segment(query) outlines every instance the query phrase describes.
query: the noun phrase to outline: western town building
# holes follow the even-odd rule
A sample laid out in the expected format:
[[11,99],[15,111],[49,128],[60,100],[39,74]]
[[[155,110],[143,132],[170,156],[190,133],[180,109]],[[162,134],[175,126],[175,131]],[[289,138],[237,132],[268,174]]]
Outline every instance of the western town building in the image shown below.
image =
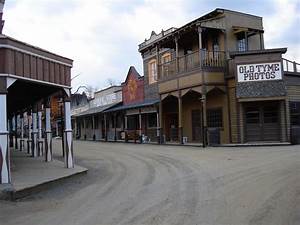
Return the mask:
[[150,37],[138,46],[143,60],[144,76],[139,76],[136,71],[131,68],[125,81],[122,85],[122,105],[114,106],[101,112],[104,118],[114,120],[114,114],[118,112],[121,125],[119,129],[121,140],[138,139],[142,142],[151,141],[162,143],[224,144],[235,143],[261,142],[291,142],[291,137],[297,137],[297,128],[300,124],[300,64],[285,59],[281,56],[288,50],[286,48],[270,49],[264,49],[264,31],[261,17],[224,9],[215,10],[179,28],[172,28],[162,31],[158,34],[152,32]]
[[[63,142],[65,165],[66,168],[74,168],[73,151],[70,107],[71,87],[71,70],[73,62],[72,60],[37,47],[12,38],[1,33],[0,34],[0,184],[11,183],[12,179],[11,174],[11,162],[10,149],[14,148],[26,152],[33,157],[43,156],[45,162],[52,162],[51,99],[52,96],[58,96],[62,101],[64,120],[64,137]],[[3,27],[2,12],[5,0],[1,0],[0,5],[1,32]],[[25,133],[24,127],[28,128]]]

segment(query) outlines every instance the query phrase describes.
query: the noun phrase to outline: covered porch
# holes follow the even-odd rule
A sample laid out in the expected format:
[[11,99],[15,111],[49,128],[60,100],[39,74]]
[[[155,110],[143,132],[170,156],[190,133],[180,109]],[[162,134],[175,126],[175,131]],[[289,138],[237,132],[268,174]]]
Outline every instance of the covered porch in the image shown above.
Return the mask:
[[[25,161],[16,160],[13,166],[12,159],[17,154],[11,154],[11,151],[19,151],[27,155],[26,160],[30,157],[46,162],[50,165],[53,163],[52,146],[52,137],[51,120],[56,119],[52,117],[55,109],[51,109],[51,96],[58,94],[63,101],[64,131],[64,136],[62,140],[64,161],[64,168],[74,168],[73,145],[70,109],[71,69],[73,61],[64,57],[49,52],[3,35],[0,35],[0,41],[1,45],[0,50],[0,152],[0,184],[14,184],[18,181],[13,177],[12,166],[23,168],[24,165],[17,165]],[[24,172],[22,179],[30,179]]]

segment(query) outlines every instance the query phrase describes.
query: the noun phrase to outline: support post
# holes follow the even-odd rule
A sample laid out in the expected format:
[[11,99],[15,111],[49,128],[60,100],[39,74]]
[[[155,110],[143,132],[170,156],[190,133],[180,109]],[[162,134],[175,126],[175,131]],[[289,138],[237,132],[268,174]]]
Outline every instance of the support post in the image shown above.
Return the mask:
[[64,99],[64,123],[65,126],[63,127],[65,128],[64,133],[64,148],[65,154],[64,152],[65,162],[65,167],[68,168],[74,168],[74,164],[73,145],[73,140],[71,122],[71,112],[70,101],[69,97],[68,97]]
[[31,110],[28,110],[27,115],[28,131],[27,149],[27,153],[30,154],[32,154],[31,148],[32,142],[32,130],[31,125],[32,127],[32,121]]
[[18,147],[18,116],[19,115],[15,114],[14,118],[15,132],[14,130],[15,140],[15,148],[17,151]]
[[179,143],[182,144],[183,144],[183,135],[182,120],[182,100],[181,93],[179,90],[178,105],[178,133]]
[[96,137],[95,136],[95,115],[92,115],[92,125],[93,133],[93,137],[92,137],[95,142]]
[[21,131],[20,146],[20,151],[23,151],[24,149],[24,114],[23,111],[20,115],[20,127]]
[[38,120],[38,156],[42,156],[43,154],[43,147],[42,130],[42,106],[43,105],[39,104],[38,109],[38,114],[37,112]]
[[261,32],[259,33],[260,39],[260,49],[263,50],[264,48],[264,40],[263,33]]
[[142,137],[142,117],[141,110],[139,110],[139,142],[142,143],[143,142]]
[[32,143],[31,147],[32,151],[32,157],[37,157],[38,155],[38,137],[37,120],[37,105],[34,105],[33,109],[32,110]]
[[201,106],[202,110],[201,114],[202,122],[202,135],[203,147],[206,147],[207,143],[207,128],[206,109],[206,86],[205,75],[203,69],[202,70],[203,65],[203,61],[202,44],[202,29],[199,25],[198,29],[199,53],[200,62],[201,74],[201,88],[202,93]]
[[10,157],[8,145],[8,140],[7,119],[7,98],[6,93],[7,95],[6,86],[6,79],[0,78],[0,83],[4,82],[3,83],[3,85],[0,85],[0,158],[1,156],[0,165],[0,183],[2,184],[11,183],[10,164]]
[[9,147],[13,148],[14,147],[13,138],[13,120],[12,122],[13,118],[11,118],[8,120],[9,124]]
[[163,134],[163,106],[162,99],[160,99],[159,106],[159,144],[163,144],[165,140],[164,141]]
[[128,142],[128,136],[127,131],[128,133],[127,129],[128,131],[128,119],[126,114],[125,116],[125,142]]
[[115,124],[114,129],[114,140],[116,143],[117,139],[117,115],[118,114],[114,113],[114,126]]
[[157,132],[156,137],[157,135],[157,141],[159,145],[160,143],[160,126],[159,115],[159,111],[160,110],[156,109],[157,110],[156,114],[156,118]]
[[45,103],[45,118],[46,122],[45,139],[45,161],[48,162],[52,161],[53,156],[52,155],[52,139],[51,122],[51,112],[50,103],[50,99],[48,99]]
[[84,132],[84,140],[86,140],[86,121],[84,116],[83,118]]
[[176,63],[176,71],[178,74],[179,70],[179,49],[178,42],[178,38],[176,35],[175,40],[175,55],[176,59],[175,57],[176,61],[175,60]]
[[157,75],[156,80],[158,80],[159,79],[161,75],[160,66],[160,62],[159,57],[160,59],[159,54],[159,47],[160,46],[156,45],[156,65],[157,69],[156,67]]
[[108,141],[107,132],[107,118],[105,117],[107,117],[105,113],[104,115],[104,127],[105,137],[105,141]]

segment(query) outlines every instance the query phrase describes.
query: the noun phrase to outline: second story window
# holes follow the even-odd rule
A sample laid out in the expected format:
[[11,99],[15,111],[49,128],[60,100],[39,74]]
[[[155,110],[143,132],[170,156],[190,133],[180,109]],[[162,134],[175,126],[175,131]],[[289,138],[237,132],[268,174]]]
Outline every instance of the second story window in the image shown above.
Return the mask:
[[238,36],[237,41],[237,47],[239,52],[246,51],[247,51],[246,41],[245,37],[241,35],[242,36]]
[[171,55],[170,53],[165,53],[162,57],[161,59],[162,63],[161,75],[164,76],[168,76],[170,71],[170,67]]
[[148,70],[149,80],[149,84],[155,83],[157,80],[157,63],[155,59],[151,60],[148,64]]

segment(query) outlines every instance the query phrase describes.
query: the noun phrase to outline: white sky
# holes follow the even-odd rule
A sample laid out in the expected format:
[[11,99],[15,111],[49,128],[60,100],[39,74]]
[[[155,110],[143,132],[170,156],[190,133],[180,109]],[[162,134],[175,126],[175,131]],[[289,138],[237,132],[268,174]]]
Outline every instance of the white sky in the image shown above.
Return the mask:
[[192,20],[218,7],[230,9],[262,16],[265,30],[265,48],[288,47],[288,52],[284,57],[300,62],[300,0],[269,0],[261,1],[249,0],[243,1],[235,0],[229,1],[213,0],[209,1],[199,0],[79,0],[6,0],[4,11],[5,26],[4,33],[17,39],[48,50],[74,60],[74,66],[72,70],[72,76],[80,75],[71,82],[74,89],[80,85],[89,85],[99,89],[108,85],[108,79],[112,79],[117,82],[123,82],[130,66],[134,65],[140,74],[143,75],[142,66],[142,59],[138,51],[138,46],[144,39],[149,37],[152,30],[159,32],[170,27],[179,27]]

